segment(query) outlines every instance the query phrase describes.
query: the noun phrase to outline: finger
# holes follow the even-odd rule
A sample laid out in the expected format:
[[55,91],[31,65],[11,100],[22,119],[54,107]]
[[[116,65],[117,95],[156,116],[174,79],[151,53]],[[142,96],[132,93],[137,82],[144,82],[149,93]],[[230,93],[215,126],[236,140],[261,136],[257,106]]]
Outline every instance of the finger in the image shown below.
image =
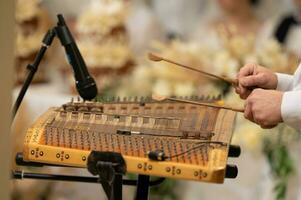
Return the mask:
[[243,87],[239,84],[234,87],[236,93],[240,95],[242,93]]
[[248,90],[247,88],[241,87],[239,88],[240,92],[239,94],[241,99],[244,99],[249,98],[247,97],[251,94],[252,90]]
[[240,86],[236,87],[235,88],[235,92],[238,94],[240,94],[240,90],[241,91],[239,87]]
[[261,128],[264,129],[271,129],[277,126],[277,124],[275,125],[261,125]]
[[238,74],[238,78],[240,78],[254,74],[254,70],[256,69],[256,64],[250,63],[252,64],[247,64],[243,67],[241,68]]
[[265,79],[263,74],[259,74],[255,75],[252,75],[244,77],[239,80],[240,84],[244,87],[253,87],[260,86],[264,85],[266,80]]

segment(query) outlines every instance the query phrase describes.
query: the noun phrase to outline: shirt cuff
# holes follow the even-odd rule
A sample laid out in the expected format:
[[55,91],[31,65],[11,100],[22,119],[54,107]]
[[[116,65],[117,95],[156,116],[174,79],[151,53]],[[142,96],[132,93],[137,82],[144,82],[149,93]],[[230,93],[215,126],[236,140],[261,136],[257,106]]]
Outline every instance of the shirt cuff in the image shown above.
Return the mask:
[[301,130],[301,108],[300,104],[301,96],[301,91],[289,91],[291,92],[286,92],[283,94],[281,106],[281,115],[284,122],[285,123],[290,126],[298,130]]
[[293,81],[293,76],[291,75],[279,73],[276,73],[277,79],[278,81],[276,90],[283,91],[287,91],[292,89]]

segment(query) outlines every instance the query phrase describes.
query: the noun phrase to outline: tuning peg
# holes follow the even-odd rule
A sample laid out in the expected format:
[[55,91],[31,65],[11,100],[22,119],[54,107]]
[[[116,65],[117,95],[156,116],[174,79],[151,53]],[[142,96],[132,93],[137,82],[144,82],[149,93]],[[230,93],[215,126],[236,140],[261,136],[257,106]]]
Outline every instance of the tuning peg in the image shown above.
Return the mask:
[[236,145],[230,145],[229,148],[228,156],[231,157],[239,157],[241,153],[241,149],[240,146]]
[[144,96],[144,102],[151,102],[152,98],[150,96],[146,96],[145,98]]
[[238,169],[236,165],[232,165],[228,164],[227,163],[226,168],[225,178],[236,178],[238,174]]
[[67,105],[65,104],[63,104],[62,107],[65,112],[66,110]]

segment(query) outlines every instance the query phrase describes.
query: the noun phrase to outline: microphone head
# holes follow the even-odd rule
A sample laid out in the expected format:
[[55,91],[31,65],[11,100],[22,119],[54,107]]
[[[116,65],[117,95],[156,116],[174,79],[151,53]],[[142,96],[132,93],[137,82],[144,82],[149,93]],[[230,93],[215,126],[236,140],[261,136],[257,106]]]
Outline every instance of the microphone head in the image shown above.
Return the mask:
[[76,82],[76,87],[79,94],[84,100],[90,100],[94,99],[97,95],[98,92],[96,84],[93,78],[89,77],[86,77],[88,78],[84,81],[80,82]]

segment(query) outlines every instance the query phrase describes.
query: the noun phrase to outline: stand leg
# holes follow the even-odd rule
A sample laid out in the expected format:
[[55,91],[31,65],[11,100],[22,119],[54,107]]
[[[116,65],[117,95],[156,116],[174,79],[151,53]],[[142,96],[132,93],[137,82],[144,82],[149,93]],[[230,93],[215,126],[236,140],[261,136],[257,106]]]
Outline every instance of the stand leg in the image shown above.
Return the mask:
[[111,185],[107,182],[102,182],[101,184],[107,196],[108,200],[122,200],[122,175],[117,174],[114,176],[114,180]]
[[116,175],[115,174],[115,179],[113,183],[113,192],[114,200],[122,200],[122,175],[118,175],[120,174]]
[[150,181],[150,177],[146,175],[140,175],[138,176],[138,180],[137,187],[136,196],[135,200],[148,200],[149,187]]

